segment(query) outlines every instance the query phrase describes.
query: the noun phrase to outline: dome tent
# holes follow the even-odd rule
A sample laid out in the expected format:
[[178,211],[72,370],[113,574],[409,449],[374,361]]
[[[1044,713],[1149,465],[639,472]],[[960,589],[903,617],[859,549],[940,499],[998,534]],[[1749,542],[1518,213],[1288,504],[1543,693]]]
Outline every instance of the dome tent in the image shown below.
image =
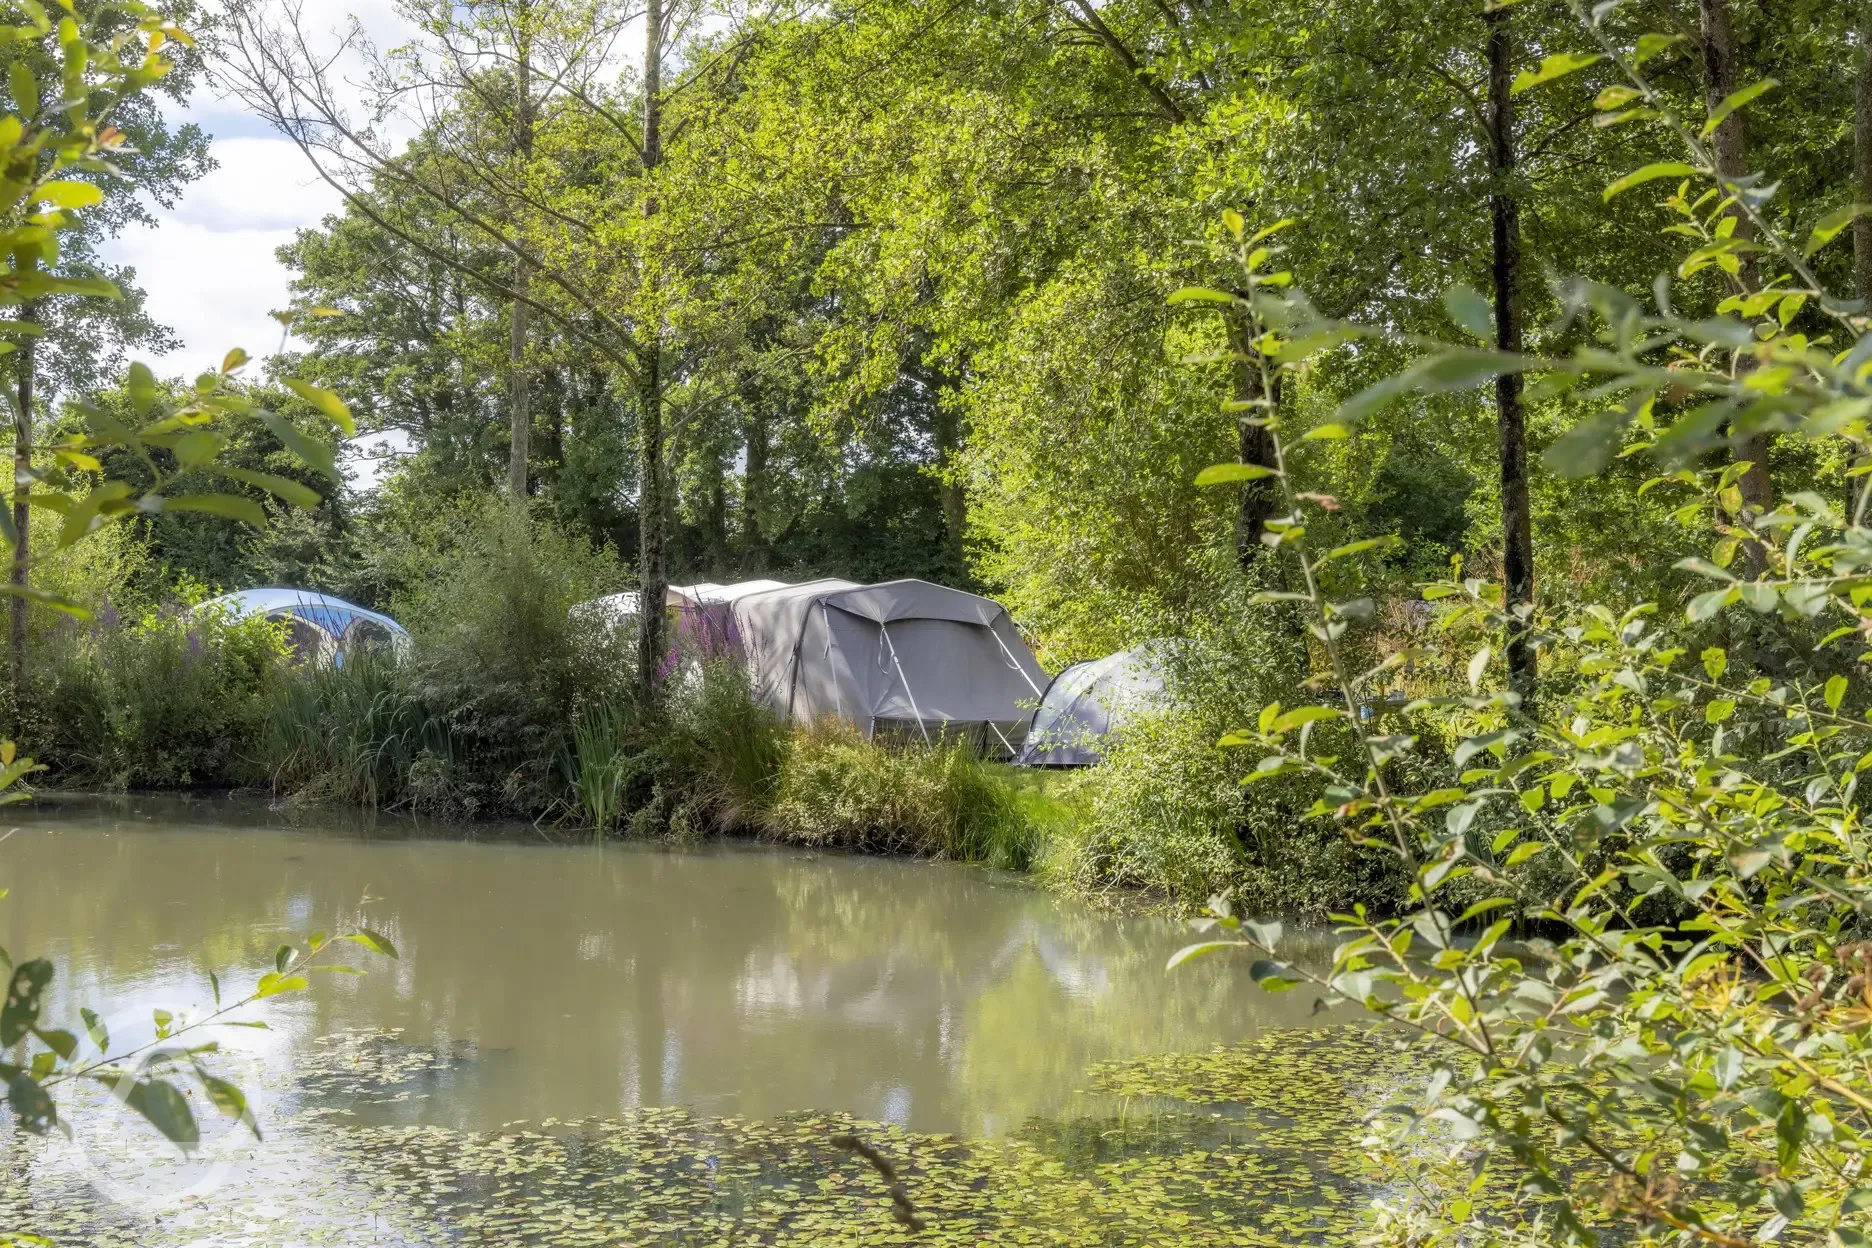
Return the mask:
[[1164,703],[1169,661],[1181,643],[1160,638],[1097,660],[1075,663],[1059,673],[1044,692],[1025,744],[1015,760],[1018,765],[1051,767],[1088,766],[1101,761],[1108,742],[1129,715]]
[[873,735],[880,730],[930,741],[958,730],[974,735],[985,750],[1013,754],[1040,695],[1046,675],[1002,606],[977,595],[910,578],[869,586],[829,579],[742,595],[727,605],[756,690],[765,703],[788,720],[805,723],[832,716]]
[[341,665],[347,653],[365,648],[384,648],[400,654],[409,644],[409,633],[394,619],[336,597],[302,589],[267,587],[226,594],[199,604],[197,611],[222,611],[236,619],[260,616],[287,624],[295,657],[310,661],[327,661]]

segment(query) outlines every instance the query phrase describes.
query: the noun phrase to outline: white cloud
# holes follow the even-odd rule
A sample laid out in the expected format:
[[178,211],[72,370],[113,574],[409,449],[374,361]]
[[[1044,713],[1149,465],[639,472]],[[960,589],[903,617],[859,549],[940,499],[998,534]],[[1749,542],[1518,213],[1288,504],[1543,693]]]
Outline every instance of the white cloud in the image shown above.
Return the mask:
[[235,138],[216,141],[212,147],[221,167],[188,189],[173,211],[160,212],[156,225],[130,228],[105,248],[109,259],[133,266],[153,317],[174,329],[184,344],[180,351],[149,361],[159,372],[191,374],[218,363],[230,347],[239,346],[258,358],[277,349],[280,327],[268,314],[288,305],[290,272],[273,255],[276,248],[292,240],[295,229],[312,226],[339,206],[338,196],[322,183],[315,183],[309,165],[291,144],[281,139]]
[[[148,361],[159,373],[191,375],[219,363],[229,348],[239,346],[257,358],[278,350],[280,327],[268,314],[288,305],[290,275],[273,251],[342,206],[341,197],[320,179],[302,153],[234,100],[203,90],[172,120],[197,122],[213,136],[212,151],[220,167],[188,188],[173,209],[156,209],[156,226],[131,228],[103,249],[108,260],[133,266],[153,317],[174,329],[184,344],[180,350]],[[393,0],[308,0],[303,9],[305,25],[316,46],[336,46],[339,32],[356,12],[373,41],[384,47],[406,38],[410,29],[395,12]],[[346,56],[337,68],[341,78],[361,78],[361,64]]]

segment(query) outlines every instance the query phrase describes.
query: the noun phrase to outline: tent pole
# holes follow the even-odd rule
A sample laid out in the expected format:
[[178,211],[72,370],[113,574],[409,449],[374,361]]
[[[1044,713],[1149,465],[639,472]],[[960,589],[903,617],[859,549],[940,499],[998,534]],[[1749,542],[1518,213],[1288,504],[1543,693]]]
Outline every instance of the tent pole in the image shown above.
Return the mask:
[[994,721],[987,721],[991,729],[1002,742],[1004,746],[1009,752],[1010,756],[1016,756],[1018,752],[1005,735],[1001,731],[998,726]]
[[908,697],[926,746],[932,746],[928,732],[916,702],[915,696],[909,685],[892,641],[888,635],[888,625],[880,623],[880,633],[885,643],[889,648],[891,659]]
[[1001,650],[1008,665],[1016,670],[1023,678],[1038,698],[1044,699],[1044,692],[1035,685],[1032,679],[1015,659],[992,625],[988,625],[987,630],[996,641]]

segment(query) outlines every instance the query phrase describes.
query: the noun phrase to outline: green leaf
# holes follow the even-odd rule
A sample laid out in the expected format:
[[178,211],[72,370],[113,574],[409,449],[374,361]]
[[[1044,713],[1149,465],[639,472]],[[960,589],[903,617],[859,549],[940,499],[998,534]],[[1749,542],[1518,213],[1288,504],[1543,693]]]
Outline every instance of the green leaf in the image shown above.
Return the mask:
[[223,435],[207,430],[197,430],[179,436],[170,449],[181,466],[185,468],[198,467],[215,459],[227,445],[227,440]]
[[335,481],[338,477],[335,462],[335,449],[329,444],[310,438],[276,413],[262,411],[257,414],[262,423],[293,453],[305,463]]
[[1640,65],[1685,40],[1686,36],[1679,34],[1646,33],[1640,36],[1632,56],[1634,66]]
[[1602,471],[1614,456],[1622,438],[1626,418],[1623,412],[1607,411],[1591,415],[1578,422],[1552,444],[1542,455],[1542,463],[1559,476],[1578,479],[1595,475]]
[[114,1085],[118,1094],[132,1110],[147,1120],[169,1139],[187,1151],[199,1142],[199,1131],[185,1095],[166,1081],[153,1079],[132,1083],[126,1094],[121,1084],[130,1077],[126,1076]]
[[1237,463],[1226,463],[1209,466],[1198,473],[1193,483],[1199,487],[1256,480],[1278,475],[1275,470],[1261,465]]
[[1714,1062],[1714,1073],[1719,1087],[1725,1091],[1732,1089],[1739,1080],[1744,1068],[1743,1055],[1735,1046],[1725,1046]]
[[250,1111],[247,1099],[241,1089],[229,1082],[198,1068],[196,1072],[197,1077],[213,1103],[226,1115],[237,1119],[249,1127],[256,1139],[262,1138],[258,1124]]
[[1750,582],[1739,586],[1740,598],[1749,608],[1759,614],[1772,613],[1779,602],[1779,594],[1774,586],[1760,582]]
[[1495,335],[1493,307],[1482,295],[1467,287],[1458,285],[1445,290],[1443,297],[1445,307],[1452,322],[1467,333],[1484,342],[1492,342]]
[[1246,941],[1211,941],[1189,945],[1179,950],[1171,956],[1166,965],[1166,971],[1171,971],[1188,962],[1225,949],[1250,947]]
[[1824,689],[1824,697],[1826,704],[1830,710],[1837,712],[1840,708],[1848,689],[1848,680],[1842,675],[1836,674],[1829,678]]
[[284,976],[276,972],[269,972],[261,977],[253,995],[257,998],[263,999],[293,991],[304,990],[310,982],[302,975]]
[[1853,203],[1822,218],[1816,225],[1804,249],[1805,255],[1812,256],[1827,245],[1858,217],[1872,212],[1872,205]]
[[251,499],[227,494],[213,493],[160,499],[163,509],[173,511],[189,511],[202,512],[240,521],[257,528],[266,528],[268,521],[265,511]]
[[1518,95],[1532,88],[1571,74],[1606,59],[1604,53],[1559,53],[1545,57],[1537,70],[1521,72],[1515,79],[1511,87],[1511,95]]
[[34,959],[15,968],[10,979],[5,1004],[0,1009],[0,1046],[12,1046],[25,1037],[38,1022],[42,995],[54,977],[54,968],[50,960]]
[[1285,733],[1308,723],[1331,719],[1343,718],[1345,713],[1334,708],[1323,706],[1307,706],[1295,708],[1281,715],[1273,722],[1271,729],[1272,734]]
[[1389,549],[1401,544],[1400,539],[1393,535],[1388,535],[1383,537],[1365,539],[1335,547],[1324,554],[1319,560],[1320,564],[1378,549]]
[[395,960],[399,956],[395,947],[387,938],[378,933],[368,930],[362,930],[347,935],[342,938],[350,941]]
[[1709,724],[1720,724],[1732,717],[1736,704],[1732,699],[1715,699],[1706,705],[1705,712],[1705,721]]
[[355,424],[347,406],[335,392],[294,378],[289,378],[283,383],[296,394],[333,421],[344,434],[349,435],[355,434]]
[[1734,587],[1712,591],[1697,595],[1688,605],[1685,616],[1693,623],[1704,623],[1711,619],[1735,598],[1739,595],[1739,590]]
[[309,509],[318,507],[324,500],[318,492],[298,481],[272,474],[228,465],[219,465],[215,470],[224,475],[264,490],[290,504]]
[[1704,668],[1711,681],[1720,680],[1726,670],[1727,664],[1726,652],[1722,647],[1712,646],[1705,649],[1700,656]]
[[134,410],[139,417],[147,417],[157,402],[158,388],[154,375],[147,365],[139,361],[131,364],[128,370],[127,390]]
[[29,121],[37,115],[42,104],[39,85],[30,67],[23,58],[15,57],[8,67],[9,84],[15,111],[21,119]]
[[1780,85],[1776,79],[1768,78],[1736,91],[1721,101],[1712,111],[1701,132],[1700,138],[1708,139],[1732,113]]
[[1518,846],[1509,854],[1505,865],[1512,868],[1520,865],[1544,850],[1547,846],[1546,841],[1533,841]]
[[1619,179],[1606,188],[1601,196],[1606,202],[1630,189],[1658,179],[1696,177],[1702,172],[1695,167],[1681,162],[1658,162],[1643,167]]
[[86,182],[62,180],[43,183],[32,195],[34,202],[42,202],[58,209],[77,209],[100,203],[103,197],[103,191],[99,186]]

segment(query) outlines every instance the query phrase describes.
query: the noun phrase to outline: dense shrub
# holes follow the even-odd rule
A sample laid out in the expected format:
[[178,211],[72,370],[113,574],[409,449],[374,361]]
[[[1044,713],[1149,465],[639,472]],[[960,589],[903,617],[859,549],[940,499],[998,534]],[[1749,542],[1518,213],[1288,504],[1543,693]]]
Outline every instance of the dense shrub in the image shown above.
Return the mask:
[[718,660],[697,669],[672,693],[666,715],[649,725],[624,696],[587,708],[575,726],[566,760],[568,803],[575,819],[597,830],[685,837],[736,832],[808,846],[943,857],[1023,870],[1034,860],[1038,835],[1013,784],[959,742],[932,750],[870,742],[850,727],[829,724],[791,731],[757,702],[741,668]]
[[899,748],[871,742],[851,728],[830,724],[796,733],[789,737],[763,830],[766,835],[793,843],[881,852],[940,856],[1015,869],[1027,868],[1035,854],[1033,828],[1023,814],[1012,786],[992,773],[967,747],[957,742],[930,748],[911,746]]
[[629,576],[615,559],[554,527],[502,506],[456,517],[435,575],[392,606],[412,632],[412,650],[400,662],[369,660],[332,668],[303,670],[276,691],[267,714],[267,758],[276,784],[300,796],[414,807],[463,815],[539,815],[564,805],[564,761],[576,726],[593,709],[618,698],[628,678],[628,638],[572,606],[617,589]]
[[287,651],[282,630],[262,620],[233,620],[217,612],[197,612],[173,605],[128,620],[107,609],[88,622],[67,619],[40,640],[29,706],[22,708],[22,730],[36,755],[56,761],[55,782],[116,788],[152,788],[256,783],[265,777],[265,762],[257,748],[269,698],[286,680]]

